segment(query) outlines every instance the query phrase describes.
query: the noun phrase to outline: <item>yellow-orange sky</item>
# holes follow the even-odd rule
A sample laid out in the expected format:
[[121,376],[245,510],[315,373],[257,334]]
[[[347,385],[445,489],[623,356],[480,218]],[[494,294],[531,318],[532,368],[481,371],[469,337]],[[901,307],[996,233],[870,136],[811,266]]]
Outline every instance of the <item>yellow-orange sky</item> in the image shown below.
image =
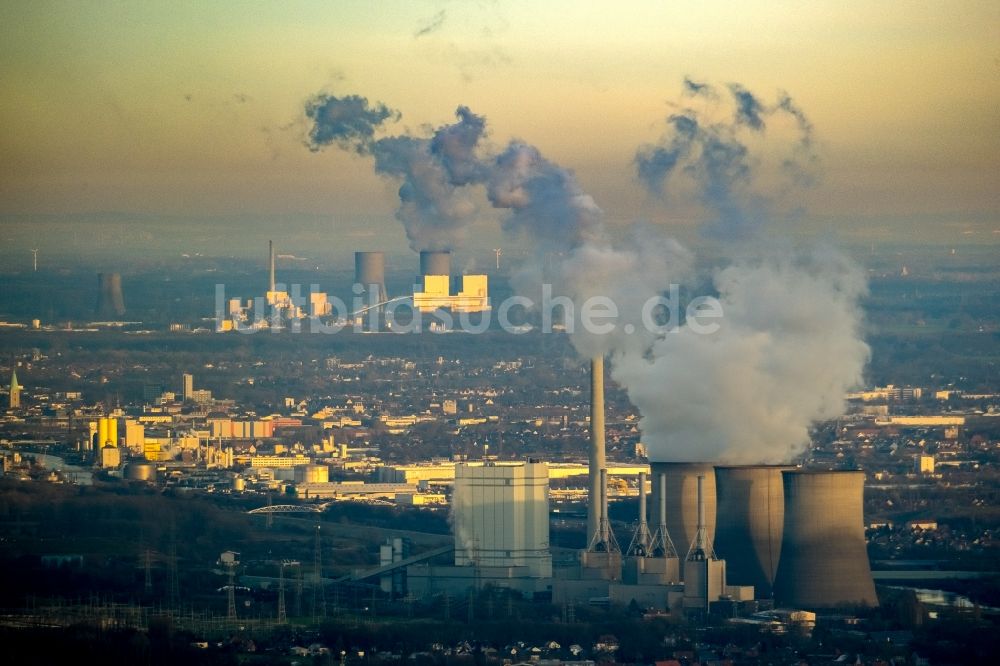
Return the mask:
[[815,219],[892,219],[908,235],[910,217],[968,221],[990,234],[1000,212],[1000,5],[994,2],[653,2],[5,2],[0,8],[0,214],[117,211],[191,216],[236,213],[279,215],[291,212],[385,220],[384,233],[398,235],[393,188],[375,176],[366,160],[333,149],[315,155],[303,148],[303,103],[313,92],[358,93],[402,111],[402,127],[447,123],[460,103],[487,117],[492,142],[521,137],[576,174],[613,221],[649,219],[666,224],[682,222],[695,212],[650,201],[636,182],[631,161],[638,146],[660,137],[668,99],[676,98],[684,75],[721,84],[736,80],[767,99],[786,89],[814,122],[825,172],[821,185],[802,197]]

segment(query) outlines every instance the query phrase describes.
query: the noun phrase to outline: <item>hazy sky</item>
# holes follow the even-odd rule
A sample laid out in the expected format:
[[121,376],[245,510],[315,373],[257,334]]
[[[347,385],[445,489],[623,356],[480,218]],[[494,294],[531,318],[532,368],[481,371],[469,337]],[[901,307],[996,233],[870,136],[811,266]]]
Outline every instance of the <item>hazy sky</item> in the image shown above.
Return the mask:
[[637,147],[662,135],[667,100],[676,98],[685,75],[719,84],[738,82],[768,99],[785,89],[814,123],[824,172],[820,186],[802,196],[810,226],[846,229],[880,238],[969,233],[995,242],[1000,221],[1000,2],[624,2],[180,2],[52,2],[8,0],[0,5],[0,215],[97,213],[102,211],[226,220],[313,219],[308,228],[286,230],[306,238],[326,226],[349,245],[406,245],[394,218],[395,188],[374,175],[366,159],[335,150],[314,154],[303,148],[305,99],[318,92],[365,95],[403,112],[399,129],[449,122],[460,103],[487,117],[493,143],[521,137],[576,174],[615,224],[642,219],[665,225],[690,225],[692,210],[652,201],[638,184],[632,162]]

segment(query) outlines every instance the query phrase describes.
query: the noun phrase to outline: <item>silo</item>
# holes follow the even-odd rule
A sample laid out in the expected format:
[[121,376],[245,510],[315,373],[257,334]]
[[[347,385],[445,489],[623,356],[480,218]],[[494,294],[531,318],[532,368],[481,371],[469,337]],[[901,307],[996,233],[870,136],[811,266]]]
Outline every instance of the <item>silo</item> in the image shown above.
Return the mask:
[[95,313],[98,318],[110,318],[123,315],[125,311],[120,273],[98,273],[98,298]]
[[376,285],[377,292],[375,297],[378,303],[388,299],[385,284],[385,258],[384,253],[371,251],[360,251],[355,253],[355,283],[363,286],[365,293],[373,289],[372,285]]
[[715,468],[716,479],[717,517],[714,548],[717,556],[727,561],[727,582],[738,585],[754,585],[756,598],[771,598],[781,550],[784,514],[783,470],[793,470],[793,466],[771,465],[746,465],[742,466],[719,466]]
[[424,250],[420,252],[420,275],[450,275],[451,269],[451,254],[449,250],[439,251],[434,251]]
[[878,605],[866,547],[863,520],[864,473],[860,471],[784,471],[782,475],[785,501],[785,516],[781,555],[774,586],[775,599],[783,605],[806,608],[826,608],[844,605]]
[[716,494],[714,470],[712,463],[694,462],[651,462],[653,478],[660,478],[661,474],[665,475],[666,491],[661,490],[660,484],[653,484],[653,506],[659,506],[659,494],[665,491],[666,501],[666,523],[668,532],[677,550],[677,554],[683,559],[686,555],[696,536],[698,519],[698,476],[704,476],[704,504],[706,536],[710,543],[714,542],[716,521]]

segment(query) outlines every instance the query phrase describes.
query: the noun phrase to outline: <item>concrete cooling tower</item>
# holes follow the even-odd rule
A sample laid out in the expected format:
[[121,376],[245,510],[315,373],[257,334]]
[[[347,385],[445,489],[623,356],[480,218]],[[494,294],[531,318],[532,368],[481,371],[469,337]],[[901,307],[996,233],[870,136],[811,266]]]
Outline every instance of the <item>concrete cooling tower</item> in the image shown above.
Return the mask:
[[860,471],[783,471],[782,475],[785,501],[785,516],[781,555],[774,586],[775,599],[782,605],[810,609],[864,604],[871,606],[878,605],[865,542],[863,519],[863,499],[864,473]]
[[377,297],[378,303],[387,300],[387,293],[385,285],[385,257],[383,252],[355,252],[355,283],[363,286],[366,294],[372,285],[377,285],[378,292]]
[[420,275],[450,275],[451,271],[451,255],[450,251],[425,251],[420,251]]
[[109,319],[123,315],[125,311],[120,273],[98,273],[98,296],[95,311],[96,317],[100,319]]
[[714,548],[717,556],[727,561],[727,582],[737,585],[754,585],[756,598],[770,598],[773,593],[773,585],[781,551],[784,522],[784,497],[782,473],[795,467],[776,465],[749,465],[745,466],[719,466],[715,467],[717,511]]
[[[678,554],[683,560],[694,540],[697,532],[698,512],[698,476],[704,476],[704,505],[706,536],[710,543],[714,543],[716,524],[716,498],[715,477],[713,464],[707,463],[651,462],[651,470],[654,479],[660,478],[660,473],[666,476],[666,494],[667,530],[676,548]],[[659,506],[659,496],[661,491],[658,484],[653,484],[653,506]]]

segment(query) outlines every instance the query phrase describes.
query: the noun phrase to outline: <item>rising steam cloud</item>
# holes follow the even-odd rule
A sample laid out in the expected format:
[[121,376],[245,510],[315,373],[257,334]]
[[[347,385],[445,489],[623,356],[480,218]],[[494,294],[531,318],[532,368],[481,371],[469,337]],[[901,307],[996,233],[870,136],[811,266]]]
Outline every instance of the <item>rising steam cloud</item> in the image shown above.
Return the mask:
[[[636,155],[635,162],[639,178],[654,195],[667,199],[666,182],[686,178],[693,187],[694,195],[712,215],[703,228],[709,235],[730,240],[744,240],[758,234],[769,219],[777,214],[777,200],[791,189],[808,185],[814,181],[818,163],[813,148],[811,123],[786,93],[781,93],[776,103],[769,105],[738,83],[727,85],[729,114],[719,118],[720,94],[712,84],[694,82],[689,78],[684,81],[684,104],[674,104],[675,111],[667,117],[667,130],[658,144],[643,146]],[[780,161],[780,170],[790,182],[778,186],[761,186],[760,175],[774,176],[762,162],[763,150],[753,155],[752,146],[765,140],[769,120],[792,125],[784,132],[793,134],[791,140],[771,139],[771,145],[785,149]],[[704,108],[694,108],[686,102],[712,102]]]
[[[537,300],[537,285],[546,282],[579,313],[584,301],[601,296],[618,308],[614,331],[599,335],[576,326],[570,340],[582,356],[608,355],[616,379],[642,414],[640,429],[652,460],[751,462],[787,461],[807,444],[810,424],[842,413],[844,392],[859,383],[869,349],[861,339],[858,301],[865,291],[864,276],[853,263],[832,251],[745,256],[716,272],[713,280],[725,313],[715,334],[699,334],[684,321],[670,330],[649,331],[642,319],[643,304],[695,275],[692,252],[656,230],[636,227],[624,243],[611,243],[600,207],[582,188],[572,172],[545,158],[537,148],[518,140],[496,150],[485,145],[486,120],[462,106],[456,111],[457,121],[416,137],[411,133],[375,138],[385,123],[400,118],[398,113],[360,97],[319,95],[305,107],[312,124],[307,145],[314,151],[333,145],[372,157],[376,173],[400,182],[398,216],[414,249],[451,249],[460,244],[477,213],[471,194],[480,187],[493,207],[509,211],[503,223],[506,233],[526,239],[535,252],[513,281]],[[635,158],[638,178],[660,199],[668,202],[679,179],[710,214],[703,228],[712,235],[731,240],[762,240],[783,196],[812,182],[816,169],[811,123],[786,93],[771,105],[739,84],[717,87],[685,78],[681,103],[675,104],[661,142],[641,147]],[[757,148],[767,135],[771,154],[781,154],[775,170],[786,179],[777,193],[763,185],[768,167]],[[716,117],[724,99],[729,115]],[[772,123],[785,132],[771,136]],[[688,104],[704,102],[703,111]]]
[[462,186],[482,180],[479,162],[475,156],[477,145],[484,135],[486,121],[463,106],[456,111],[458,122],[437,128],[429,137],[418,137],[407,134],[376,139],[375,134],[387,120],[399,120],[400,114],[380,103],[370,104],[366,98],[355,95],[340,97],[323,94],[311,98],[306,107],[306,114],[312,123],[307,143],[310,150],[317,152],[327,146],[334,145],[373,157],[376,173],[399,182],[397,218],[403,225],[413,250],[449,250],[461,245],[477,208]]

